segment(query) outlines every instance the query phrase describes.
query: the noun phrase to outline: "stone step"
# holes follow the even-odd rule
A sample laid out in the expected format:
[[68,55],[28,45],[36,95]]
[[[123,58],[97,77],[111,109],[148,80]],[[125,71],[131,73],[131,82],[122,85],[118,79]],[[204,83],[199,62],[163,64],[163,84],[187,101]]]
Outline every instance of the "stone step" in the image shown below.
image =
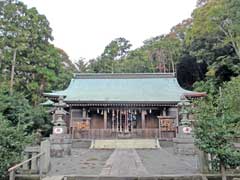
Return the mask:
[[89,148],[91,146],[91,142],[92,140],[77,139],[73,139],[72,142],[72,148]]
[[159,143],[157,139],[115,139],[113,140],[96,140],[92,141],[91,147],[89,148],[96,149],[153,149],[158,148],[160,147]]
[[41,180],[63,180],[68,179],[63,177],[65,176],[48,176],[46,177],[45,177]]

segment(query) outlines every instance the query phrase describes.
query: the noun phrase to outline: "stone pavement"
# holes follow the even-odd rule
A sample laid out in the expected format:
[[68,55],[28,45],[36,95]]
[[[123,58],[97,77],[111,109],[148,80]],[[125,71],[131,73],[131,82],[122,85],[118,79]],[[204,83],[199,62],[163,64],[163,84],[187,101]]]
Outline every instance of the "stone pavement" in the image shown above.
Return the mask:
[[48,172],[48,176],[57,175],[99,175],[105,164],[105,163],[111,154],[112,154],[113,150],[99,150],[81,149],[77,149],[73,148],[72,151],[72,155],[70,156],[66,156],[62,158],[52,158],[51,161],[51,168],[49,174]]
[[194,174],[199,173],[197,165],[198,161],[196,156],[193,156],[175,155],[172,148],[162,148],[158,150],[148,150],[147,152],[144,150],[137,150],[137,152],[142,161],[143,164],[147,170],[149,174],[154,175],[161,175],[182,174]]
[[174,155],[172,146],[167,148],[153,149],[120,149],[112,150],[90,149],[73,149],[71,156],[67,156],[63,158],[51,158],[51,169],[48,175],[81,175],[114,176],[124,177],[125,176],[137,176],[160,175],[173,175],[196,174],[198,173],[197,166],[197,158],[193,156],[180,156]]
[[116,149],[111,155],[107,161],[105,165],[100,174],[100,176],[112,176],[116,177],[123,176],[145,176],[148,174],[147,171],[143,165],[142,162],[135,149],[124,149],[126,150],[120,149]]

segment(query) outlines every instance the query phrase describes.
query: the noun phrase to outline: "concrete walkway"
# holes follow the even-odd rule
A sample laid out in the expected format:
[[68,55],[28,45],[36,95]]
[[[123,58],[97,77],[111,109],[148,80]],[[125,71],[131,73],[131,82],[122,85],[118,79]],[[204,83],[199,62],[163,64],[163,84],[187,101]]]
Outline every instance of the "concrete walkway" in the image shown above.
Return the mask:
[[108,160],[107,160],[105,165],[100,174],[100,176],[112,176],[116,177],[127,176],[144,176],[148,175],[148,173],[146,169],[143,165],[141,160],[135,149],[116,149],[111,155]]

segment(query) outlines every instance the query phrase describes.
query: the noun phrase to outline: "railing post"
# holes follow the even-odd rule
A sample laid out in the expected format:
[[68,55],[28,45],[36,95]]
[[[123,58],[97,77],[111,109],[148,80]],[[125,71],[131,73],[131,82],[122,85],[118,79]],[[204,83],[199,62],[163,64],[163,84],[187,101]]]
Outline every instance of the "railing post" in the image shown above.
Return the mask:
[[12,170],[9,175],[9,180],[15,180],[15,174],[14,170]]
[[[38,171],[37,164],[37,158],[35,158],[31,160],[31,171],[32,173],[36,173]],[[38,153],[33,152],[32,155],[32,157],[36,156]]]
[[49,171],[50,165],[50,142],[47,140],[41,142],[40,152],[43,153],[44,151],[44,154],[40,157],[39,168],[40,171],[39,172],[43,173],[47,173]]
[[[25,163],[23,166],[23,169],[24,171],[29,170],[29,163]],[[28,152],[24,152],[24,161],[28,159],[29,159],[29,153]]]

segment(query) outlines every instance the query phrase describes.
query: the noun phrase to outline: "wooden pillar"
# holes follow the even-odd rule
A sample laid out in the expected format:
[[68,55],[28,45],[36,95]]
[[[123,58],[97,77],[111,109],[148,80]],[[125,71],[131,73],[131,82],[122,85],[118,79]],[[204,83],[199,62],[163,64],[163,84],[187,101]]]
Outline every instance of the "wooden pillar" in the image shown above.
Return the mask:
[[159,140],[162,136],[161,133],[161,120],[159,115],[158,117],[158,126],[159,136]]
[[142,110],[141,115],[142,125],[142,129],[146,128],[145,127],[145,120],[146,110]]
[[107,129],[107,110],[104,110],[104,129]]
[[128,110],[126,110],[125,113],[125,122],[126,122],[125,126],[125,130],[127,133],[129,129],[128,128]]
[[120,113],[120,119],[119,117],[120,123],[120,132],[122,132],[122,111],[120,109],[119,115]]
[[112,110],[112,131],[114,131],[114,117],[115,115],[114,110]]
[[86,118],[87,117],[87,113],[85,108],[83,108],[83,118]]
[[176,107],[176,127],[180,126],[179,125],[179,107]]
[[167,116],[166,106],[165,108],[164,106],[163,112],[163,116]]
[[131,132],[133,129],[133,115],[131,111]]
[[119,129],[119,121],[118,114],[119,116],[118,111],[118,110],[117,108],[116,115],[116,122],[117,120],[116,125],[117,127],[116,128],[118,133]]

